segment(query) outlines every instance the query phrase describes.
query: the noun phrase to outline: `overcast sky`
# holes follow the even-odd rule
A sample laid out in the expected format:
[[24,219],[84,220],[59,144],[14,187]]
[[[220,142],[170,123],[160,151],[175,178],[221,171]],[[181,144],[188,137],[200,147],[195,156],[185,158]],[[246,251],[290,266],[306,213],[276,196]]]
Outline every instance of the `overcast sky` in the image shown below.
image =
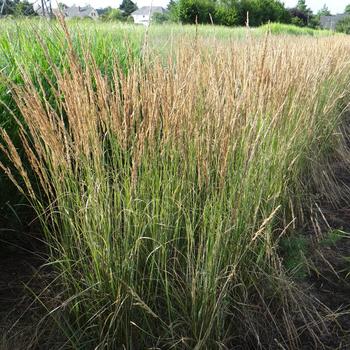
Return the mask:
[[[315,12],[322,8],[324,4],[326,4],[331,12],[332,14],[343,13],[345,8],[347,4],[350,4],[350,0],[306,0],[306,4]],[[297,1],[298,0],[285,0],[281,2],[284,2],[287,7],[292,7],[296,5]]]
[[[350,0],[306,0],[307,5],[316,13],[325,3],[333,14],[340,13],[344,12],[345,5],[350,4]],[[72,4],[80,5],[91,4],[93,7],[98,8],[110,6],[113,7],[117,7],[121,4],[121,0],[61,0],[68,5],[74,5]],[[152,2],[154,6],[161,6],[166,7],[169,0],[136,0],[138,7],[150,6]],[[287,7],[291,7],[296,6],[297,0],[282,0]],[[56,4],[56,0],[53,0],[51,3]]]

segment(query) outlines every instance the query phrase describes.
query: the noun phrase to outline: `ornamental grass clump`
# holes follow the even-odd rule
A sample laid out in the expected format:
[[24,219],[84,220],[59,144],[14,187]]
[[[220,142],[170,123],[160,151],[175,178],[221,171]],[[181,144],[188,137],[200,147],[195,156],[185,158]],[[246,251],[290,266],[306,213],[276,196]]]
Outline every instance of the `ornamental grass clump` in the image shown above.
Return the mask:
[[167,58],[159,57],[150,49],[139,62],[132,62],[126,72],[116,59],[109,75],[102,73],[85,47],[81,64],[66,31],[67,53],[62,55],[65,66],[51,66],[55,78],[53,83],[48,77],[49,91],[40,84],[46,72],[38,70],[34,76],[22,65],[20,69],[24,84],[8,83],[22,118],[18,120],[21,142],[26,157],[21,157],[5,130],[1,130],[1,150],[12,163],[12,168],[2,164],[2,169],[29,198],[42,223],[50,249],[52,266],[57,273],[57,287],[62,303],[53,314],[60,310],[64,316],[57,318],[70,347],[85,349],[143,349],[147,348],[178,349],[223,349],[242,344],[252,348],[269,345],[298,347],[298,337],[309,329],[315,341],[325,327],[319,314],[311,308],[301,292],[289,282],[284,272],[277,247],[279,239],[290,225],[300,220],[308,187],[325,180],[313,171],[313,164],[335,140],[333,133],[340,120],[339,104],[347,97],[350,79],[349,44],[341,38],[254,38],[206,47],[206,39],[199,39],[195,46],[183,41],[174,46]]

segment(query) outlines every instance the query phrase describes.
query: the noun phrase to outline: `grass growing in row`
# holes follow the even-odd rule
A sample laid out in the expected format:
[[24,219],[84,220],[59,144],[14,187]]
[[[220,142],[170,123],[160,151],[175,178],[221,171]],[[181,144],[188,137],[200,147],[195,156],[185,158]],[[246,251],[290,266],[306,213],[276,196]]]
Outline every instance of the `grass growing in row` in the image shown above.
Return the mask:
[[94,44],[87,40],[84,44],[65,30],[59,43],[66,51],[49,50],[50,45],[58,45],[47,37],[34,37],[32,46],[40,48],[49,66],[18,60],[12,66],[17,70],[20,83],[5,81],[21,117],[16,120],[24,156],[15,147],[5,128],[1,129],[1,150],[13,166],[0,163],[3,171],[30,200],[41,219],[51,251],[51,263],[57,273],[62,316],[57,317],[70,348],[143,349],[148,348],[201,349],[231,348],[243,344],[252,348],[274,345],[297,348],[300,334],[306,330],[294,322],[296,313],[306,326],[311,328],[317,343],[317,332],[322,332],[317,313],[309,309],[302,293],[293,289],[286,278],[278,251],[278,241],[291,221],[297,220],[309,187],[322,180],[314,174],[312,162],[322,156],[332,144],[340,116],[339,103],[347,98],[350,79],[349,45],[343,37],[315,38],[260,37],[248,36],[246,40],[223,41],[198,37],[195,43],[190,39],[178,38],[166,57],[158,55],[151,45],[142,54],[143,60],[130,60],[126,70],[120,57],[113,57],[108,70],[102,68],[94,54]]
[[[222,41],[245,40],[250,37],[260,37],[268,33],[282,35],[304,35],[321,37],[332,35],[333,32],[300,28],[290,25],[285,25],[277,23],[273,23],[257,28],[235,28],[212,26],[190,26],[172,25],[152,26],[147,30],[142,26],[113,23],[100,23],[80,21],[70,21],[69,27],[72,43],[78,56],[81,57],[82,53],[81,42],[88,43],[90,53],[101,70],[108,74],[116,57],[125,70],[133,60],[137,60],[142,57],[146,42],[154,50],[166,55],[168,50],[182,40],[187,41],[195,41],[197,37],[204,38],[214,42],[218,40]],[[18,68],[22,65],[35,72],[39,66],[50,78],[54,79],[50,66],[53,64],[58,65],[65,65],[64,53],[67,48],[63,34],[60,30],[59,24],[54,21],[49,23],[45,20],[36,19],[24,20],[0,20],[0,68],[1,74],[6,76],[10,81],[21,82],[21,75]],[[0,82],[0,97],[3,102],[11,103],[12,99],[7,86],[4,82]],[[10,122],[7,111],[1,105],[0,110],[0,125],[4,125]],[[41,45],[45,42],[45,48]]]

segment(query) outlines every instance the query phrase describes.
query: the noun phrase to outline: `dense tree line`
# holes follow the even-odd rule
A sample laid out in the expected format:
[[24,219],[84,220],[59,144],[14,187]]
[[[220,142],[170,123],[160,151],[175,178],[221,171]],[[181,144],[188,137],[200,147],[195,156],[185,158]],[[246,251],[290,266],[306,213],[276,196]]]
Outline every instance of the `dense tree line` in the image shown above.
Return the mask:
[[[282,0],[170,0],[167,13],[158,14],[154,14],[152,20],[157,23],[172,22],[187,24],[202,23],[232,26],[258,26],[270,22],[277,22],[309,27],[316,28],[320,26],[320,16],[331,15],[331,13],[325,4],[315,15],[310,8],[306,5],[306,0],[295,0],[297,4],[292,8],[286,8]],[[124,0],[118,9],[107,8],[103,10],[102,19],[112,21],[122,21],[131,20],[130,14],[138,8],[132,0]],[[350,14],[350,4],[345,8],[344,12]]]
[[184,23],[211,23],[225,25],[235,25],[242,26],[248,24],[251,26],[257,26],[269,22],[292,23],[293,12],[287,10],[282,2],[278,0],[178,0],[176,1],[172,0],[169,5],[170,18],[174,21],[178,21]]
[[289,13],[281,2],[277,0],[222,0],[218,1],[212,0],[179,0],[176,6],[178,6],[178,19],[183,23],[194,23],[197,18],[198,23],[211,23],[227,25],[243,25],[248,24],[252,26],[257,26],[270,21],[273,22],[290,22]]
[[[325,4],[315,15],[307,5],[305,0],[296,0],[295,7],[287,9],[281,0],[171,0],[168,7],[169,13],[169,20],[176,22],[187,23],[212,23],[222,25],[232,25],[241,26],[249,24],[251,26],[258,26],[270,22],[277,22],[317,28],[320,23],[320,17],[324,15],[331,15],[330,11]],[[344,11],[350,13],[350,4]]]
[[[174,22],[186,24],[192,24],[196,23],[205,24],[211,24],[231,26],[258,26],[270,22],[277,22],[317,28],[320,24],[320,17],[332,14],[325,4],[315,15],[307,5],[305,0],[296,0],[296,6],[292,8],[286,8],[281,0],[170,0],[167,13],[157,14],[153,14],[153,21],[157,23],[170,22]],[[131,14],[138,8],[136,4],[133,0],[123,0],[118,9],[110,7],[98,10],[101,19],[107,21],[133,21]],[[15,16],[33,16],[37,15],[32,4],[27,0],[0,0],[0,14],[6,16],[10,15]],[[337,30],[343,32],[350,34],[350,5],[349,3],[344,10],[349,16],[338,24]]]

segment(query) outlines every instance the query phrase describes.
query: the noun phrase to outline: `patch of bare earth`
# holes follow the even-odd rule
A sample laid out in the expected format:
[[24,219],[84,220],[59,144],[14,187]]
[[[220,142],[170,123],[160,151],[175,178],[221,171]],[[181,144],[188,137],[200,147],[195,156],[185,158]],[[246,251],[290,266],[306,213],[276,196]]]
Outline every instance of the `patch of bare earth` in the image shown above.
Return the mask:
[[[45,321],[45,309],[40,302],[46,299],[45,287],[50,280],[49,272],[41,266],[45,263],[45,246],[41,240],[40,234],[32,232],[30,227],[23,227],[24,232],[14,229],[9,229],[4,219],[1,222],[0,241],[0,350],[45,349],[53,349],[47,342],[52,340],[52,335],[56,331],[47,327],[41,327],[44,323],[49,324],[50,320]],[[54,328],[53,324],[50,328]]]
[[[308,277],[300,283],[300,287],[310,295],[321,307],[325,306],[329,311],[325,318],[325,323],[329,331],[324,333],[321,337],[324,348],[333,350],[350,349],[350,204],[349,200],[350,178],[350,170],[345,162],[335,161],[329,165],[332,169],[332,175],[335,181],[338,193],[342,195],[344,199],[336,206],[326,200],[321,200],[312,214],[309,228],[306,233],[309,244],[307,258]],[[306,344],[302,349],[314,349]]]

